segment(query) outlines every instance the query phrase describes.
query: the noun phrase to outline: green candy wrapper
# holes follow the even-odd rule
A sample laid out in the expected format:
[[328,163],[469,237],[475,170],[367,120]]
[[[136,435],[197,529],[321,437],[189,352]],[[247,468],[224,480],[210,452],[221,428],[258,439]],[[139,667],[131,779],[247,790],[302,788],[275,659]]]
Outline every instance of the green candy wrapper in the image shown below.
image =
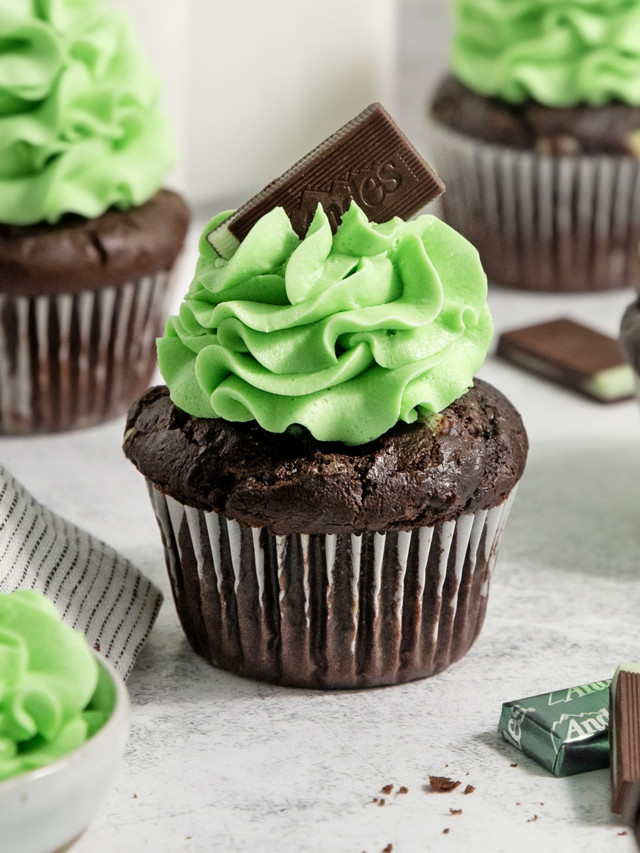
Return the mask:
[[565,776],[609,766],[609,685],[612,680],[608,679],[509,702],[503,704],[498,730],[506,740],[557,776]]

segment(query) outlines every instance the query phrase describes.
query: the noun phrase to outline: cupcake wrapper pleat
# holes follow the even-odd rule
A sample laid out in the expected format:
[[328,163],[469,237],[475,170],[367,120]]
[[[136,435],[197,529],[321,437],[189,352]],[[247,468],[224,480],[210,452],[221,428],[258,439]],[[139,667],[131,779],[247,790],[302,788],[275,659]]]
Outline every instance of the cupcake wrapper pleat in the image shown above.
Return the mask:
[[497,507],[462,516],[458,520],[407,531],[353,535],[292,534],[280,536],[183,505],[160,492],[149,482],[149,493],[161,531],[174,598],[180,620],[191,645],[210,662],[240,674],[286,685],[325,688],[348,688],[394,684],[434,674],[464,655],[478,636],[485,614],[489,581],[502,528],[508,514],[513,494]]
[[133,281],[92,291],[35,296],[16,296],[0,292],[0,434],[47,432],[87,426],[121,414],[148,385],[156,365],[155,339],[162,331],[165,307],[172,272],[163,270]]
[[640,238],[640,161],[630,156],[592,155],[573,155],[551,156],[512,149],[470,138],[433,123],[430,135],[430,149],[434,164],[448,187],[441,200],[444,218],[477,248],[490,281],[522,289],[550,291],[593,291],[620,288],[640,284],[640,262],[637,249]]

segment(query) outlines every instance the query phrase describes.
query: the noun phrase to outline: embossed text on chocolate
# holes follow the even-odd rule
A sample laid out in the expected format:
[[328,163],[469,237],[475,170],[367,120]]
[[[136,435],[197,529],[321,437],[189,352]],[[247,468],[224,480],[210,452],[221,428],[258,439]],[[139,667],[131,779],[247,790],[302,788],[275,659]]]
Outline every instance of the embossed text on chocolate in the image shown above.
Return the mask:
[[305,233],[319,204],[323,206],[333,230],[337,229],[341,218],[353,200],[373,221],[382,221],[389,205],[389,216],[394,216],[390,196],[397,191],[405,191],[418,182],[418,178],[398,152],[387,160],[367,168],[349,171],[345,179],[333,181],[329,190],[304,189],[301,194],[299,207],[291,211],[292,224],[297,233]]

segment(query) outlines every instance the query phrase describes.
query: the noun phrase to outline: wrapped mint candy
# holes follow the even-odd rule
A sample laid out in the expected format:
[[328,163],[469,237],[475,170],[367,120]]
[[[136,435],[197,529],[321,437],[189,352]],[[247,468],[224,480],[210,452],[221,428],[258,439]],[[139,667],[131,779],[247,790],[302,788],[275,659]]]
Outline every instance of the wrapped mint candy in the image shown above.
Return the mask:
[[610,679],[603,680],[504,703],[498,729],[506,741],[512,744],[557,776],[565,776],[609,766],[609,691]]

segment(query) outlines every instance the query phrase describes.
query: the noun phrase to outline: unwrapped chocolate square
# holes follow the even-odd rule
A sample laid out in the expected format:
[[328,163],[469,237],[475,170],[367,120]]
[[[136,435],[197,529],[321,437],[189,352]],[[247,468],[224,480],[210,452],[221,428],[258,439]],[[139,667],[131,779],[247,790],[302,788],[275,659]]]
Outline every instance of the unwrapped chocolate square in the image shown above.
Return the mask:
[[609,679],[555,691],[504,703],[498,729],[506,741],[512,744],[557,776],[566,776],[608,766],[610,758],[608,733],[609,727]]
[[557,382],[601,402],[614,402],[627,399],[635,394],[633,371],[622,354],[618,340],[569,318],[560,318],[502,333],[498,341],[497,355],[525,369]]

